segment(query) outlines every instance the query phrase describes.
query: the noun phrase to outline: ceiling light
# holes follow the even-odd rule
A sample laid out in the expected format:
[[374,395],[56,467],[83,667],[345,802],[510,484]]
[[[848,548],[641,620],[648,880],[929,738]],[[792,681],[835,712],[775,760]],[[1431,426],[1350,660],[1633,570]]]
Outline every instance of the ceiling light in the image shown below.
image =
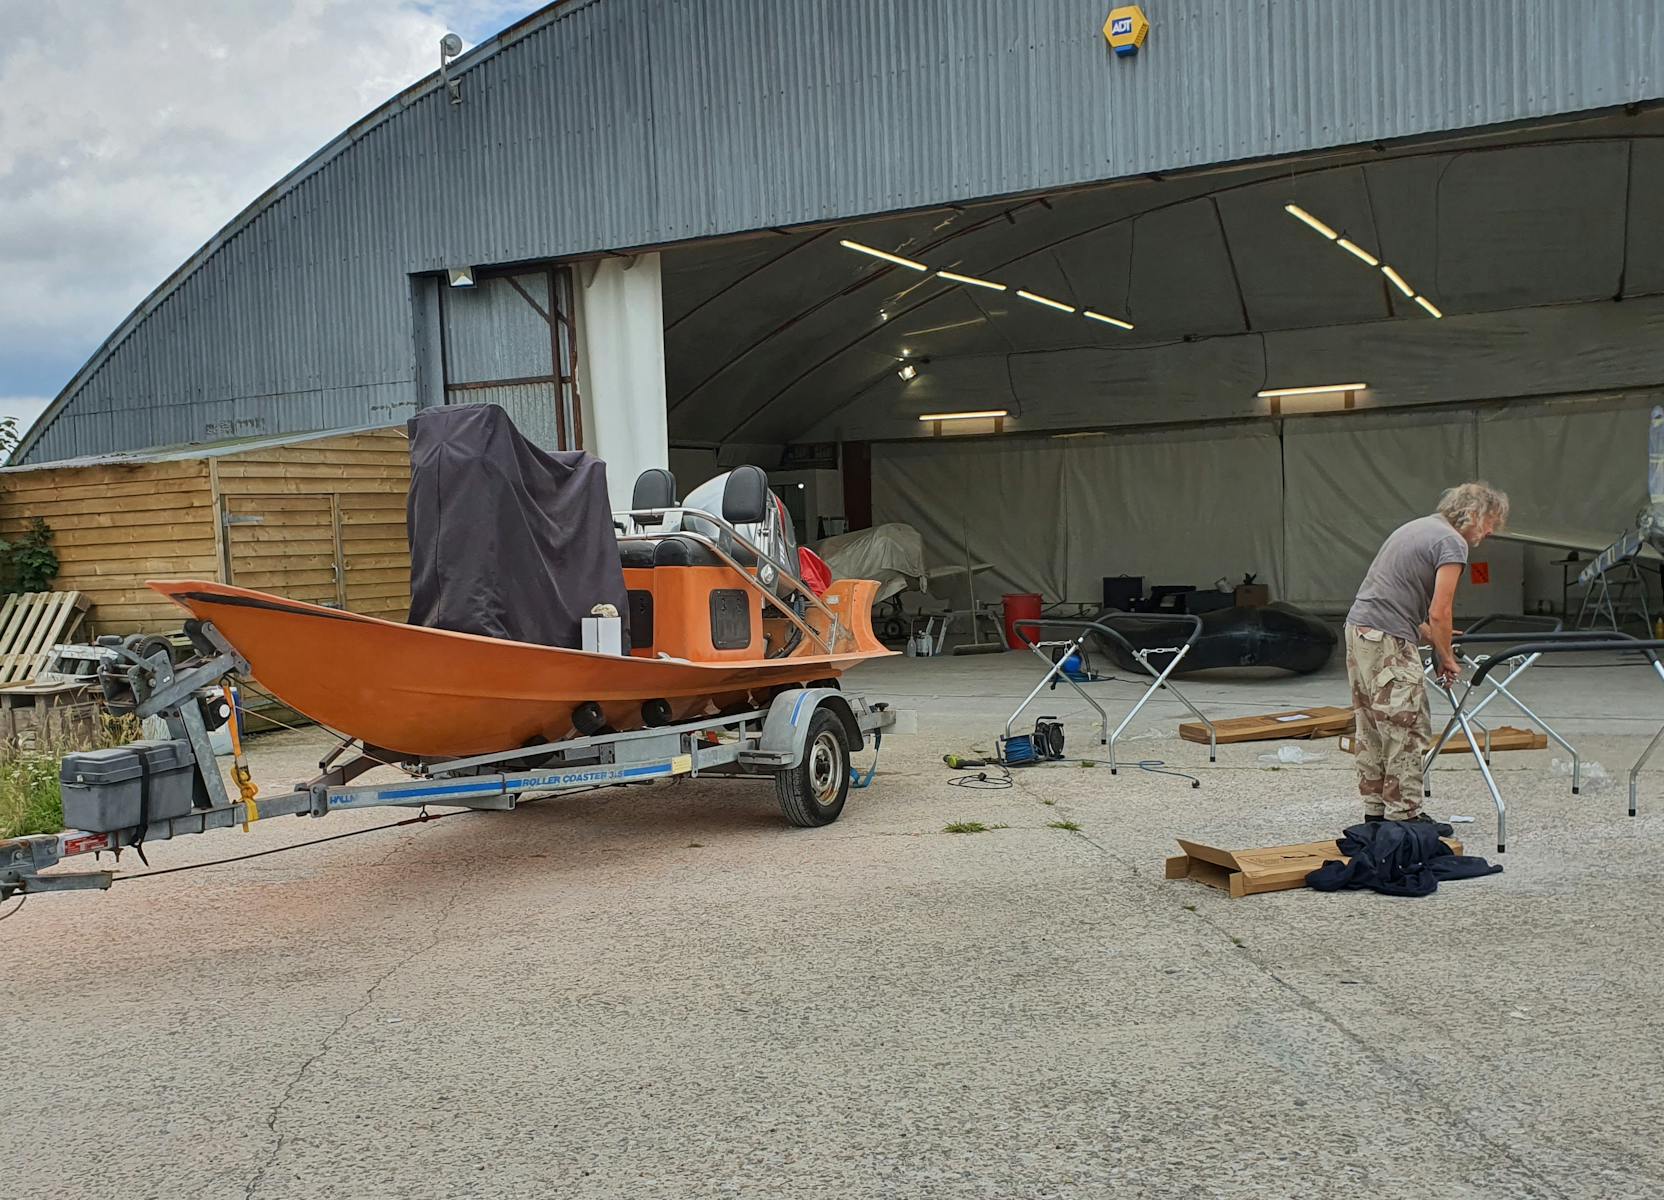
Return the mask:
[[1424,296],[1418,295],[1415,298],[1416,302],[1435,319],[1442,318],[1443,314],[1435,305]]
[[1391,265],[1381,264],[1381,270],[1396,287],[1407,297],[1413,297],[1415,293],[1400,274]]
[[1068,313],[1076,312],[1075,308],[1062,302],[1020,289],[1015,293],[1021,297],[1035,303]]
[[1303,222],[1329,240],[1337,240],[1339,236],[1336,231],[1297,205],[1289,204],[1284,206],[1286,212]]
[[1272,398],[1365,390],[1369,386],[1365,383],[1340,383],[1336,384],[1292,387],[1260,390],[1255,394],[1260,398]]
[[966,420],[977,419],[994,419],[1003,418],[1009,415],[1008,409],[984,410],[925,414],[918,417],[918,421],[924,422]]
[[1007,290],[1007,285],[1000,283],[960,274],[950,271],[942,270],[937,272],[938,277],[954,282],[1001,291]]
[[842,247],[876,257],[889,262],[915,270],[923,272],[929,269],[925,264],[860,243],[846,239],[839,242]]
[[900,368],[897,372],[898,377],[905,382],[911,381],[918,376],[918,369],[913,363],[907,363]]
[[1341,247],[1357,257],[1368,265],[1374,267],[1380,265],[1380,260],[1356,244],[1341,236],[1336,243]]
[[1103,314],[1090,310],[1083,310],[1083,315],[1088,318],[1115,326],[1124,330],[1131,330],[1135,327],[1130,323],[1115,317]]

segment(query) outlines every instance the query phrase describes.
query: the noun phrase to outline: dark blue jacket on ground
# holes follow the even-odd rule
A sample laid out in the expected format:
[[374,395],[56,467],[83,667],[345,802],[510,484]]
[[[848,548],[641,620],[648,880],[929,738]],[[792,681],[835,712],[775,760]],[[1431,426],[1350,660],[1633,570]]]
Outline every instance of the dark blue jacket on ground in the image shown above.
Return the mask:
[[1369,888],[1386,895],[1416,897],[1434,893],[1440,881],[1473,878],[1500,872],[1503,868],[1477,856],[1455,854],[1440,838],[1451,834],[1451,826],[1420,822],[1382,821],[1355,825],[1346,829],[1336,845],[1349,861],[1330,861],[1307,876],[1307,885],[1319,891]]

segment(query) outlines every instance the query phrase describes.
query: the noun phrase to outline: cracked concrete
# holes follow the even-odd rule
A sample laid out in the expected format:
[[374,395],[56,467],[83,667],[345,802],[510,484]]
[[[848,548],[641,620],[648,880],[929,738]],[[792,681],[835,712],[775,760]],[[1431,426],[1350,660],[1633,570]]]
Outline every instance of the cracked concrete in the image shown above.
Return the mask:
[[[1060,766],[1020,772],[1005,792],[949,788],[940,754],[985,748],[1035,676],[1029,659],[1006,657],[874,664],[852,682],[920,713],[920,733],[887,741],[877,782],[826,830],[785,828],[768,784],[709,782],[588,794],[503,814],[470,814],[83,894],[40,896],[0,928],[12,985],[0,1015],[8,1081],[3,1133],[18,1194],[225,1197],[1009,1197],[1354,1195],[1616,1197],[1664,1195],[1663,1044],[1645,1023],[1660,982],[1657,856],[1664,829],[1664,768],[1644,781],[1640,817],[1628,819],[1621,785],[1573,798],[1543,752],[1497,757],[1512,821],[1504,875],[1449,885],[1427,900],[1291,892],[1236,901],[1161,873],[1176,834],[1245,847],[1321,837],[1356,818],[1346,756],[1274,771],[1257,762],[1264,745],[1222,748],[1219,764],[1170,735],[1180,710],[1164,701],[1139,716],[1137,756],[1163,759],[1203,780]],[[1543,671],[1522,679],[1522,695],[1612,772],[1627,766],[1664,715],[1658,682],[1625,668]],[[148,847],[155,867],[186,865],[387,823],[369,810]],[[1184,685],[1202,708],[1221,715],[1341,701],[1344,685],[1335,671],[1309,679]],[[1459,832],[1485,854],[1494,820],[1469,760],[1440,762],[1436,807],[1478,818]],[[306,775],[321,742],[287,734],[255,741],[255,777],[274,784]],[[1074,749],[1094,750],[1081,706],[1057,695]],[[1114,681],[1097,686],[1113,710],[1137,692]],[[945,835],[954,820],[1005,828]]]

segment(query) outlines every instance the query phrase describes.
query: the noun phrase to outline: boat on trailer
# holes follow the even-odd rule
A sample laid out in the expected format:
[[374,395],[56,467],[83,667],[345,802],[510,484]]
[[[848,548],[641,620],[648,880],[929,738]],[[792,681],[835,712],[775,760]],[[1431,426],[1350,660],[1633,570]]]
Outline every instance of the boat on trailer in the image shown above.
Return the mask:
[[[207,580],[154,581],[151,586],[184,608],[192,656],[177,664],[167,639],[140,636],[101,646],[100,682],[111,708],[166,721],[165,754],[152,742],[68,757],[61,764],[66,820],[80,828],[0,842],[0,893],[109,887],[115,872],[41,873],[64,859],[290,814],[320,817],[339,809],[368,807],[513,809],[522,797],[691,776],[773,776],[782,813],[791,824],[810,828],[838,819],[852,784],[851,754],[895,724],[893,711],[841,690],[839,676],[862,661],[889,654],[869,625],[875,581],[846,580],[818,589],[805,582],[789,518],[758,467],[741,467],[679,501],[669,472],[649,471],[638,481],[629,511],[611,514],[627,613],[600,604],[595,618],[628,633],[615,652],[532,643],[373,618]],[[215,760],[209,732],[232,717],[231,680],[249,680],[341,737],[313,779],[275,795],[260,795],[237,741],[230,793]],[[361,777],[384,765],[399,767],[405,779],[365,784]]]

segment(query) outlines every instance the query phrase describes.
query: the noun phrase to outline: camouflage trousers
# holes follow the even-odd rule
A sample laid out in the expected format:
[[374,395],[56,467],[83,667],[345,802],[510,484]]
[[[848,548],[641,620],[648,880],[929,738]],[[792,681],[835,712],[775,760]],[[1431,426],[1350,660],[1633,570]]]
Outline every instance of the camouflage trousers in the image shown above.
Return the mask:
[[1431,743],[1430,717],[1419,652],[1414,644],[1380,631],[1348,625],[1345,630],[1347,665],[1355,717],[1356,771],[1366,814],[1382,814],[1390,820],[1412,819],[1420,813],[1422,794],[1422,760]]

